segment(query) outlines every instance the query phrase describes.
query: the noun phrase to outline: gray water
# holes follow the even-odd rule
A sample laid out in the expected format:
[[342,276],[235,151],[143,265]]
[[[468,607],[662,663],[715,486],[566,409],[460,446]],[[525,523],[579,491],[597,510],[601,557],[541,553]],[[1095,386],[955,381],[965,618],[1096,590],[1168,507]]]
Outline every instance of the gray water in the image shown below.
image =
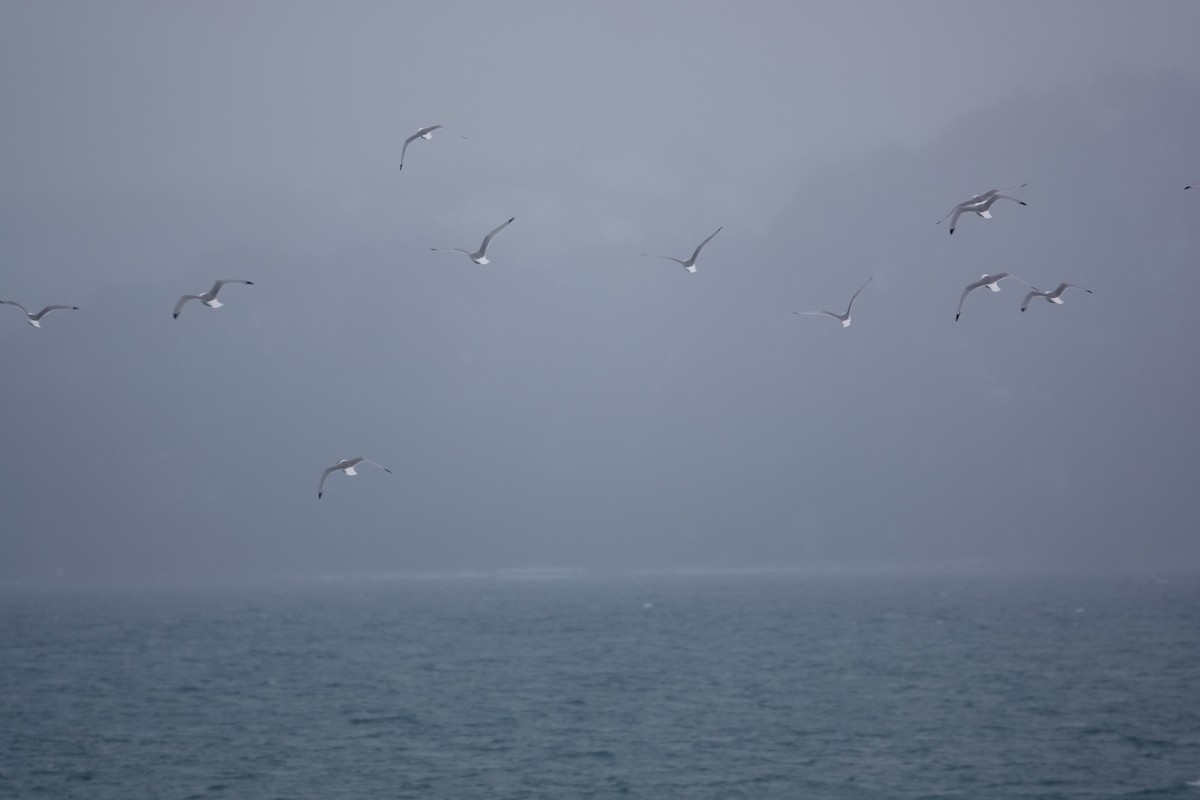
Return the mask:
[[786,575],[782,576],[661,576],[518,580],[488,578],[300,583],[253,589],[0,590],[0,796],[65,798],[690,798],[1199,798],[1200,696],[1200,580],[1184,578],[1039,578]]

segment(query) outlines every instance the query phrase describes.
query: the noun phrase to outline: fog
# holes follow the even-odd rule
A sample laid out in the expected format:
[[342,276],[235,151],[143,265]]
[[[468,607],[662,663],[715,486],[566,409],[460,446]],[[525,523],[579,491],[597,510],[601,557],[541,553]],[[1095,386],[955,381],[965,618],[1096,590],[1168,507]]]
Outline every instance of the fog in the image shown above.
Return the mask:
[[[0,427],[0,579],[27,580],[253,575],[351,575],[557,567],[600,570],[937,564],[1086,569],[1200,568],[1200,426],[1196,426],[1200,208],[1200,150],[1200,6],[1192,3],[920,4],[663,3],[207,4],[0,3],[0,300],[78,305],[31,328],[13,306],[0,306],[4,422]],[[954,322],[961,290],[984,273],[1004,270],[1046,289],[1065,281],[1091,289],[1019,312],[1025,286],[973,293]],[[1029,182],[987,220],[964,214],[953,236],[934,221],[972,194]],[[254,281],[224,288],[218,311],[190,302],[173,321],[173,303],[223,277]],[[513,215],[483,265],[429,248],[475,248],[483,234]],[[317,500],[322,469],[359,454],[391,468],[333,475]],[[792,310],[841,309],[870,275],[849,326]],[[692,273],[641,252],[683,257],[720,225]],[[452,129],[413,143],[398,171],[403,139],[433,123]]]

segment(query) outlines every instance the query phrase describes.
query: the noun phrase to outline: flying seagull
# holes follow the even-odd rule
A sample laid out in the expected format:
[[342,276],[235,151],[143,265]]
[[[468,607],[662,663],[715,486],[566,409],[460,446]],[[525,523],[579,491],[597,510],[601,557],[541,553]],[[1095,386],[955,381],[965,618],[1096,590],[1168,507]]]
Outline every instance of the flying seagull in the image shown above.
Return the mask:
[[341,471],[350,476],[358,475],[355,467],[361,463],[366,463],[371,464],[391,474],[391,470],[372,460],[362,457],[356,457],[349,459],[341,459],[333,466],[327,468],[323,471],[320,482],[318,494],[319,499],[322,497],[325,484],[328,477],[334,472]]
[[955,321],[959,319],[963,305],[968,294],[977,289],[985,286],[993,292],[1000,292],[999,282],[1004,279],[1010,278],[1019,282],[1036,291],[1035,287],[1018,277],[1006,272],[990,274],[983,275],[981,279],[970,284],[963,290],[956,314]]
[[431,248],[431,250],[441,252],[459,252],[468,255],[476,264],[485,265],[491,262],[485,254],[493,237],[499,232],[514,221],[514,216],[488,233],[484,238],[478,251],[473,253],[460,248]]
[[56,310],[78,310],[79,307],[62,305],[51,305],[44,308],[36,313],[31,313],[20,304],[14,301],[4,300],[0,300],[0,304],[5,304],[14,306],[23,311],[26,315],[28,324],[36,328],[40,328],[42,318],[47,314]]
[[944,217],[934,224],[940,224],[950,217],[949,233],[953,235],[958,218],[961,214],[972,212],[985,219],[991,219],[990,207],[998,199],[1008,199],[1025,206],[1026,202],[1002,193],[1022,188],[1029,184],[1025,183],[1020,186],[989,190],[957,205]]
[[723,227],[723,224],[712,234],[701,242],[695,249],[690,258],[685,261],[674,257],[641,253],[642,256],[659,258],[674,261],[680,264],[690,273],[696,273],[696,268],[695,263],[700,252],[711,239],[717,235]]
[[1076,285],[1067,283],[1060,283],[1056,289],[1046,292],[1035,290],[1028,293],[1025,297],[1021,307],[1021,311],[1025,312],[1033,298],[1038,297],[1043,297],[1049,302],[1055,304],[1063,304],[1061,296],[1067,288],[1077,288],[1092,294],[1092,291]]
[[792,314],[803,315],[825,315],[833,318],[839,320],[844,328],[850,326],[851,322],[851,308],[856,298],[873,278],[873,274],[854,294],[851,298],[845,313],[841,314],[825,310],[809,311],[793,311]]
[[224,279],[216,281],[210,290],[199,295],[183,295],[177,302],[173,311],[173,318],[178,318],[184,305],[191,300],[199,300],[205,305],[214,309],[224,306],[217,298],[220,289],[226,284],[235,283],[253,285],[252,281],[237,279]]
[[[441,125],[432,125],[434,126],[423,127],[405,140],[402,149],[399,170],[403,169],[405,154],[408,147],[411,143],[418,139],[430,140],[434,131],[440,129],[450,130]],[[460,134],[456,134],[465,140],[468,138]]]

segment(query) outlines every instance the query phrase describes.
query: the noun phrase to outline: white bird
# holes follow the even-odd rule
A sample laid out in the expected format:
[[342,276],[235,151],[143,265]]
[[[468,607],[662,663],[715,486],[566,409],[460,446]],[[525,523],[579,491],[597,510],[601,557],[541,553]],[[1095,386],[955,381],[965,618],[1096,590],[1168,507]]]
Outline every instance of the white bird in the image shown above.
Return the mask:
[[1092,293],[1092,291],[1076,285],[1067,283],[1060,283],[1056,289],[1049,291],[1041,291],[1035,290],[1028,293],[1025,297],[1021,307],[1022,312],[1026,311],[1033,298],[1038,297],[1043,297],[1049,302],[1055,304],[1063,304],[1061,296],[1067,288],[1074,288],[1081,289],[1086,292]]
[[495,235],[514,221],[514,216],[488,233],[484,238],[478,251],[473,253],[460,248],[430,248],[431,250],[441,252],[459,252],[468,255],[476,264],[485,265],[491,262],[485,255],[488,246]]
[[319,500],[322,496],[326,481],[330,474],[339,471],[343,472],[349,476],[354,476],[358,474],[355,467],[361,463],[366,463],[371,464],[391,474],[391,470],[372,460],[362,457],[357,457],[349,459],[341,459],[333,466],[327,468],[323,471],[320,482],[318,494]]
[[841,314],[825,310],[809,311],[793,311],[792,314],[803,315],[823,315],[831,317],[840,321],[843,328],[851,326],[851,309],[854,302],[859,294],[870,282],[873,278],[873,274],[852,296],[845,313]]
[[[405,140],[402,149],[399,170],[403,169],[405,154],[408,147],[411,143],[418,139],[430,140],[434,131],[440,129],[450,130],[441,125],[432,125],[434,126],[423,127]],[[455,133],[465,140],[468,137]]]
[[989,190],[957,205],[944,217],[934,224],[940,224],[950,217],[949,234],[953,234],[958,219],[961,214],[972,212],[985,219],[991,219],[990,208],[997,199],[1009,199],[1026,207],[1026,202],[1002,193],[1022,188],[1029,184],[1025,183],[1020,186]]
[[220,289],[226,284],[235,283],[253,285],[252,281],[237,279],[224,279],[216,281],[210,290],[199,295],[183,295],[177,302],[173,311],[173,318],[178,318],[184,305],[191,300],[199,300],[205,305],[214,309],[224,306],[217,298]]
[[641,253],[642,256],[651,257],[675,261],[680,264],[690,273],[696,273],[696,268],[695,263],[700,252],[711,239],[717,235],[723,227],[723,224],[717,230],[698,245],[689,259],[683,260],[673,257]]
[[980,280],[970,284],[963,290],[956,314],[955,320],[958,321],[961,314],[961,310],[968,294],[977,289],[985,286],[993,292],[1000,292],[999,282],[1004,279],[1010,278],[1019,282],[1036,291],[1035,287],[1018,277],[1006,272],[991,274],[984,274]]
[[5,304],[14,306],[23,311],[26,315],[28,324],[36,328],[40,328],[42,318],[47,314],[56,310],[78,310],[79,307],[62,305],[50,305],[35,313],[31,313],[20,304],[14,301],[0,300],[0,304]]

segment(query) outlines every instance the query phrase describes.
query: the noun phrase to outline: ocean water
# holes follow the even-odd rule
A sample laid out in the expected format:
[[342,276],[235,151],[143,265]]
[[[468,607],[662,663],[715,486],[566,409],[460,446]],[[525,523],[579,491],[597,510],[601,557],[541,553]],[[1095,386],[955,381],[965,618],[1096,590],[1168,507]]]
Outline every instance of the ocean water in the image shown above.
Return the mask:
[[138,800],[145,798],[688,798],[1199,798],[1200,712],[1200,580],[1185,578],[1024,578],[879,575],[658,575],[527,580],[495,578],[309,582],[258,588],[64,591],[8,588],[0,591],[0,797]]

